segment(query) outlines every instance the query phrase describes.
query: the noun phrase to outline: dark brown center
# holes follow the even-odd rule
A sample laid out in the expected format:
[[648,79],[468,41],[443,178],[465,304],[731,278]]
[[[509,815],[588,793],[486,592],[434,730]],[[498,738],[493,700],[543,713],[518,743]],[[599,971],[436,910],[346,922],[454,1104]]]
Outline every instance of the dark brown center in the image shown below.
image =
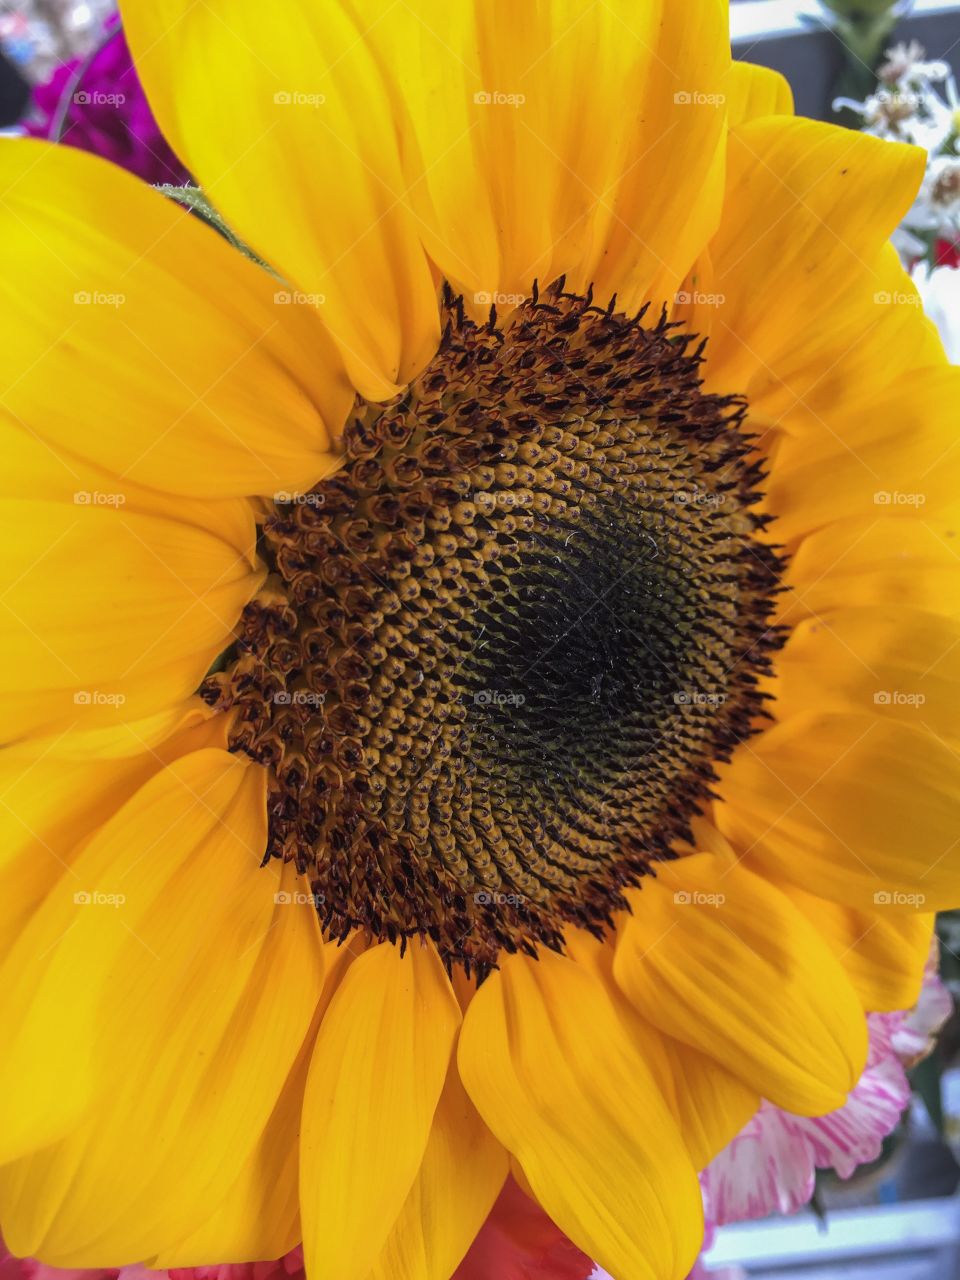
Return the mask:
[[271,570],[266,587],[244,612],[236,644],[201,690],[208,700],[236,712],[231,744],[270,770],[268,856],[293,860],[309,881],[324,927],[337,938],[357,929],[394,941],[427,934],[447,961],[483,975],[503,950],[558,948],[570,922],[600,932],[625,902],[622,894],[682,839],[714,780],[713,766],[752,730],[762,707],[755,683],[780,639],[768,623],[780,562],[758,535],[764,519],[754,511],[760,474],[742,430],[743,403],[702,394],[694,339],[662,321],[650,326],[564,292],[561,283],[521,305],[504,324],[475,325],[450,297],[439,354],[405,394],[385,406],[360,403],[345,433],[345,468],[278,509],[263,527],[262,554]]

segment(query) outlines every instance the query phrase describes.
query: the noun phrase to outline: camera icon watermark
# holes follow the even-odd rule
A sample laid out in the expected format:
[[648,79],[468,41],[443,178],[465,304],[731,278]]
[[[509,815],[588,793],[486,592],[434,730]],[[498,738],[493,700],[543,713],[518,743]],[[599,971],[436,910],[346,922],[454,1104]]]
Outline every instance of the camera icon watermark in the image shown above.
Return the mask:
[[728,696],[724,693],[705,692],[700,690],[684,690],[675,692],[672,697],[674,705],[681,706],[722,706],[726,701]]
[[75,105],[84,106],[103,106],[118,107],[124,105],[127,100],[126,95],[122,93],[106,93],[99,91],[89,91],[79,90],[72,95],[72,101]]
[[675,305],[681,306],[692,305],[698,306],[721,307],[726,303],[726,295],[722,293],[714,293],[695,290],[680,290],[674,296]]
[[678,906],[704,906],[716,908],[723,906],[727,900],[723,893],[707,893],[699,891],[693,891],[677,890],[673,896],[674,904]]
[[73,701],[76,706],[106,706],[118,708],[124,705],[126,701],[126,695],[122,693],[93,690],[79,690],[74,693]]
[[303,106],[315,108],[324,105],[326,101],[326,95],[318,92],[285,91],[277,91],[273,96],[273,100],[276,105],[289,106]]
[[873,894],[873,901],[875,906],[889,906],[903,908],[922,909],[926,902],[926,896],[918,893],[907,893],[899,891],[879,891]]
[[500,91],[479,91],[474,93],[473,98],[474,104],[484,106],[507,106],[518,108],[526,103],[526,96],[521,93],[508,93]]
[[76,491],[73,496],[74,505],[95,506],[106,506],[118,508],[126,504],[126,495],[122,493],[110,493],[98,491]]
[[724,105],[726,101],[726,95],[714,93],[705,93],[701,91],[679,91],[674,93],[673,100],[676,105],[687,106],[707,106],[716,108]]
[[94,290],[81,290],[74,293],[73,300],[75,305],[86,306],[107,306],[118,309],[126,303],[126,295],[118,292],[106,292]]
[[923,507],[926,503],[927,497],[924,493],[916,492],[904,492],[896,491],[878,491],[873,494],[874,505],[905,506]]
[[296,690],[281,690],[273,695],[272,700],[275,704],[280,705],[319,707],[324,705],[326,698],[326,693],[302,689]]
[[518,306],[527,301],[529,295],[521,293],[512,293],[500,291],[478,291],[473,294],[473,301],[476,305],[487,306]]
[[95,891],[78,891],[73,894],[73,901],[75,905],[109,906],[117,908],[125,904],[126,896],[120,893],[106,893],[95,889]]
[[279,290],[274,293],[274,305],[285,305],[319,307],[324,305],[326,301],[326,295],[319,293],[310,293],[297,290]]
[[901,306],[922,307],[922,300],[918,293],[914,292],[881,290],[874,293],[873,300],[876,305],[889,306]]
[[303,493],[294,493],[287,491],[277,491],[272,496],[274,502],[283,505],[300,505],[320,508],[324,506],[326,501],[324,494],[311,492]]
[[526,703],[526,695],[495,690],[484,689],[476,692],[473,697],[474,704],[480,706],[511,707],[520,707]]
[[885,706],[903,706],[919,708],[926,704],[926,695],[919,692],[909,692],[897,690],[877,690],[873,696],[874,705]]

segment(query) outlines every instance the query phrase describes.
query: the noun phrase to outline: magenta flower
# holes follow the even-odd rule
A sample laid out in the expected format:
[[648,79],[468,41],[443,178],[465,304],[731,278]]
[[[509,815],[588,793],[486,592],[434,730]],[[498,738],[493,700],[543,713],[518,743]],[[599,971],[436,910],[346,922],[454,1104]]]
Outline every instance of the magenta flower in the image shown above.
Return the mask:
[[35,136],[58,141],[98,154],[153,184],[169,183],[182,186],[190,178],[162,135],[150,109],[135,70],[118,18],[107,22],[102,43],[92,55],[59,66],[49,81],[34,90],[35,119],[27,123],[28,132]]

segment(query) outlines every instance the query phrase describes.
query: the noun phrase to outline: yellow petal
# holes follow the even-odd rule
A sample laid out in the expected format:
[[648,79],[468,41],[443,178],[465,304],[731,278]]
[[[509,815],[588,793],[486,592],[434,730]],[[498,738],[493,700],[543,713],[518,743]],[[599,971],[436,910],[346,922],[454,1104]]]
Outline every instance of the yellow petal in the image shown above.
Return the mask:
[[634,913],[622,930],[614,970],[618,983],[639,1012],[667,1034],[711,1056],[777,1106],[802,1115],[820,1115],[842,1105],[862,1070],[866,1055],[866,1024],[856,995],[836,960],[796,908],[774,887],[729,859],[713,854],[694,854],[663,865],[630,897]]
[[835,954],[868,1012],[895,1012],[912,1008],[919,996],[935,918],[930,914],[883,913],[880,907],[871,912],[861,911],[826,900],[804,890],[784,883],[781,887],[806,917]]
[[[760,1106],[760,1093],[757,1086],[746,1082],[728,1070],[717,1059],[665,1034],[661,1037],[666,1074],[672,1083],[676,1104],[675,1116],[695,1168],[701,1172],[741,1131]],[[652,1059],[658,1080],[666,1088],[656,1066],[656,1060]]]
[[[246,1160],[224,1199],[215,1207],[211,1204],[203,1222],[187,1239],[175,1244],[171,1240],[149,1265],[157,1270],[205,1266],[211,1258],[262,1259],[280,1258],[302,1240],[299,1206],[299,1135],[307,1075],[317,1033],[324,1013],[350,963],[362,950],[354,940],[341,946],[334,943],[317,944],[322,951],[323,985],[302,1048],[257,1145]],[[292,876],[293,883],[281,892],[303,892]]]
[[[80,736],[81,745],[88,748],[91,736],[97,740],[91,752],[67,753],[64,743],[77,741],[77,735],[65,735],[23,752],[8,748],[0,755],[0,954],[11,947],[35,909],[61,877],[77,880],[71,864],[87,839],[166,763],[204,746],[225,745],[219,738],[227,717],[211,717],[206,708],[164,720],[166,731],[155,735],[139,724],[127,725],[123,734],[110,731]],[[114,744],[128,742],[122,753],[111,750],[104,737]]]
[[[709,0],[693,5],[664,0],[655,7],[659,27],[653,47],[653,60],[640,90],[618,100],[616,83],[610,83],[610,114],[615,119],[634,108],[636,124],[624,165],[614,173],[604,194],[614,213],[608,244],[596,244],[596,257],[588,262],[582,278],[595,282],[597,296],[604,299],[616,292],[619,306],[628,313],[649,299],[656,305],[671,302],[687,271],[718,227],[723,201],[726,125],[724,84],[730,67],[727,3],[723,0]],[[644,39],[637,26],[638,14],[649,7],[627,3],[619,13],[624,23],[618,39]],[[606,82],[605,65],[599,61],[594,66],[594,83]]]
[[321,9],[297,4],[281,6],[265,26],[258,0],[233,0],[195,6],[190,0],[163,0],[155,4],[125,3],[124,24],[138,70],[161,125],[204,190],[235,231],[300,291],[333,339],[357,388],[368,398],[388,397],[432,356],[440,335],[436,291],[405,197],[396,127],[383,75],[370,47],[368,15],[353,19],[339,0],[330,0]]
[[960,390],[960,369],[944,366],[911,372],[875,396],[863,397],[851,406],[835,410],[826,429],[813,439],[809,433],[780,442],[767,486],[766,507],[777,516],[776,536],[785,541],[801,536],[832,520],[871,516],[909,520],[928,519],[956,508],[960,473],[960,441],[957,436],[955,407]]
[[792,115],[794,110],[793,95],[788,81],[781,74],[766,67],[744,62],[735,61],[731,64],[724,84],[729,125],[733,127],[749,120],[775,115]]
[[853,273],[841,303],[811,317],[812,324],[798,324],[788,349],[778,352],[776,363],[758,367],[749,379],[750,416],[761,416],[791,435],[835,434],[834,420],[838,407],[854,405],[913,370],[946,364],[936,327],[924,316],[918,291],[903,267],[897,250],[888,242],[876,254],[868,250]]
[[[509,0],[455,6],[424,0],[398,6],[383,0],[331,3],[315,13],[288,8],[264,40],[253,0],[231,5],[228,21],[214,9],[170,0],[156,6],[126,5],[126,25],[149,95],[167,132],[229,219],[284,273],[327,296],[320,310],[362,392],[387,395],[392,380],[409,376],[436,337],[436,312],[422,249],[478,310],[508,310],[533,287],[564,274],[581,289],[593,282],[605,298],[617,290],[626,311],[648,296],[668,299],[719,220],[724,156],[724,78],[730,63],[725,4],[716,0],[686,6],[655,0],[639,6],[627,0],[585,7],[576,0],[553,0],[520,13]],[[215,94],[218,112],[204,109]]]
[[718,789],[724,800],[714,809],[717,825],[739,852],[748,854],[754,866],[822,896],[866,912],[881,906],[890,911],[927,912],[955,907],[960,901],[960,861],[957,854],[956,812],[960,794],[960,756],[930,729],[872,715],[810,714],[774,727],[738,749],[730,765],[722,770]]
[[230,643],[239,614],[263,578],[252,559],[254,527],[248,511],[244,546],[231,540],[229,524],[222,537],[179,520],[174,502],[169,517],[145,515],[116,506],[0,498],[0,577],[8,584],[0,604],[0,652],[3,656],[0,690],[7,742],[39,730],[51,735],[71,726],[86,730],[146,716],[186,699],[195,691],[214,657]]
[[422,1165],[382,1253],[372,1271],[370,1280],[448,1280],[470,1247],[500,1193],[509,1170],[508,1156],[481,1120],[461,1084],[456,1064],[451,1062],[443,1092],[438,1103]]
[[801,622],[792,632],[776,663],[776,675],[766,685],[774,699],[769,709],[783,721],[814,706],[825,711],[869,713],[901,720],[915,727],[926,726],[949,739],[960,731],[960,621],[910,608],[898,601],[884,606],[832,610]]
[[[177,772],[164,773],[139,794],[133,808],[123,808],[74,859],[73,875],[54,884],[13,945],[4,965],[0,1005],[8,1035],[0,1080],[4,1087],[1,1159],[8,1160],[55,1139],[76,1123],[100,1084],[91,1027],[120,945],[129,934],[118,911],[119,879],[130,860],[152,841],[139,827],[139,815],[156,816],[160,833],[166,833],[167,821],[160,817],[160,801],[188,784],[192,773],[211,768],[212,758],[230,760],[223,752],[202,752],[187,761],[187,779],[179,785]],[[205,835],[191,824],[180,828],[181,838],[164,860],[147,859],[145,865],[161,889],[181,872],[195,850],[190,837],[199,843]],[[132,899],[132,909],[141,908],[146,889]],[[217,821],[216,804],[210,800],[209,823]],[[93,894],[108,895],[94,905]],[[88,833],[78,822],[78,838]],[[235,786],[241,774],[233,773]]]
[[0,306],[18,320],[8,328],[0,355],[1,407],[58,451],[90,459],[116,474],[111,492],[123,491],[125,482],[209,499],[308,487],[337,464],[330,440],[339,432],[353,397],[341,367],[311,307],[276,302],[284,287],[191,214],[116,167],[79,150],[19,139],[0,143],[0,255]]
[[460,1016],[450,984],[433,947],[415,942],[402,958],[397,947],[384,943],[369,950],[351,964],[321,1024],[310,1068],[305,1097],[301,1149],[301,1208],[307,1269],[316,1275],[366,1280],[413,1185],[425,1154],[433,1118],[443,1087]]
[[886,605],[893,599],[903,606],[956,617],[960,612],[960,524],[934,518],[911,520],[868,516],[837,521],[805,537],[789,559],[784,576],[785,591],[776,621],[794,624],[799,618],[843,607]]
[[[236,1173],[261,1138],[310,1023],[320,990],[322,957],[315,911],[282,893],[280,865],[259,866],[265,839],[264,774],[221,751],[206,750],[187,757],[160,773],[91,841],[74,865],[91,898],[71,905],[74,922],[56,946],[45,972],[60,972],[61,986],[42,985],[54,1019],[81,979],[93,992],[83,1003],[88,1021],[67,1041],[55,1032],[61,1074],[79,1069],[89,1088],[81,1123],[60,1141],[0,1171],[0,1209],[5,1237],[14,1248],[68,1267],[111,1267],[156,1254],[162,1247],[198,1228],[230,1188]],[[62,891],[38,912],[31,932],[35,946],[63,914]],[[96,946],[110,949],[107,966],[98,970]],[[81,975],[67,984],[63,970],[70,964]],[[22,957],[18,947],[7,962],[12,969]]]
[[620,1280],[670,1280],[687,1275],[702,1236],[702,1211],[695,1173],[678,1130],[640,1050],[625,1029],[601,982],[577,962],[544,950],[537,961],[512,955],[483,983],[466,1013],[458,1054],[461,1077],[481,1115],[504,1146],[516,1156],[537,1200],[571,1240]]
[[778,367],[804,333],[816,334],[823,318],[835,317],[837,309],[872,302],[873,289],[866,290],[869,272],[884,242],[911,204],[923,172],[924,152],[818,122],[771,116],[741,124],[731,131],[727,187],[722,225],[710,245],[717,292],[722,296],[707,353],[710,385],[748,393],[753,376]]
[[601,941],[581,930],[569,930],[565,936],[568,953],[602,982],[623,1026],[645,1058],[680,1130],[694,1166],[700,1172],[738,1134],[760,1105],[760,1095],[713,1059],[663,1034],[633,1008],[616,983],[613,972],[615,942],[612,938]]

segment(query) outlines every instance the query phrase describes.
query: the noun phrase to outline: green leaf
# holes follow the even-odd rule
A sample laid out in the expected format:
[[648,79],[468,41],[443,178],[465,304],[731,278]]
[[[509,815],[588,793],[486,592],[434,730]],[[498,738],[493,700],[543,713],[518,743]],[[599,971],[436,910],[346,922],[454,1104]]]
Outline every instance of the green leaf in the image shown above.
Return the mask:
[[159,184],[156,189],[163,195],[184,206],[224,237],[231,245],[253,261],[276,276],[271,267],[254,253],[232,230],[226,221],[213,206],[199,187],[168,184]]

